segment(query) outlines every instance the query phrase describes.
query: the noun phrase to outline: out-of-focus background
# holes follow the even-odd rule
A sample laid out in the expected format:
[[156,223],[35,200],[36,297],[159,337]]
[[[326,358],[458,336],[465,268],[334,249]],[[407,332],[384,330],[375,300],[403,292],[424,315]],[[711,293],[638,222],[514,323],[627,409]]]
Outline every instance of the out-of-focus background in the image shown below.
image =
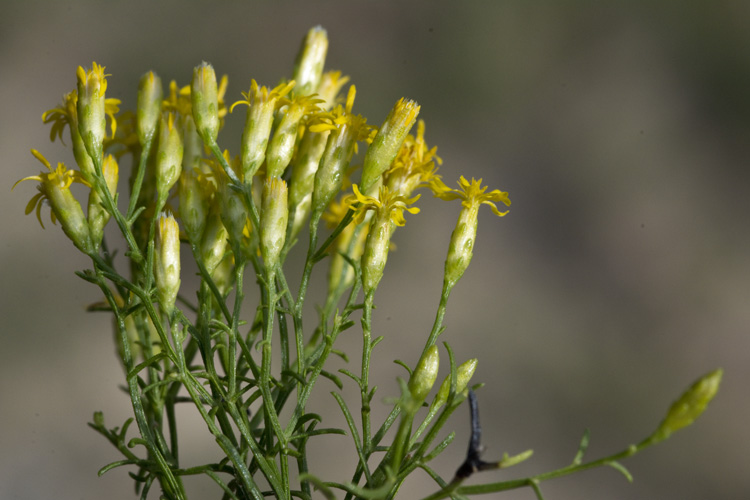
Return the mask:
[[[16,180],[41,170],[28,149],[37,148],[51,160],[72,163],[71,151],[49,141],[49,129],[39,118],[75,86],[75,67],[102,63],[110,74],[108,94],[133,108],[139,75],[154,68],[166,82],[188,83],[194,66],[205,60],[230,77],[227,101],[238,100],[252,78],[270,86],[289,73],[302,36],[314,24],[326,27],[330,41],[327,66],[347,73],[358,87],[356,109],[378,125],[398,98],[407,96],[420,102],[429,144],[438,144],[444,179],[452,185],[459,175],[483,178],[488,186],[509,192],[514,205],[503,220],[483,210],[473,264],[452,294],[445,335],[459,359],[480,358],[474,381],[487,383],[479,393],[487,460],[533,448],[534,458],[516,469],[486,473],[469,481],[508,479],[564,466],[571,460],[583,429],[591,429],[590,458],[614,452],[652,432],[673,399],[696,377],[720,365],[726,371],[721,391],[704,416],[668,441],[624,463],[636,478],[630,485],[615,470],[601,469],[541,484],[549,500],[589,498],[694,500],[748,498],[747,448],[750,444],[750,225],[750,169],[750,4],[739,2],[436,2],[138,2],[2,2],[0,21],[0,150],[3,156],[0,208],[2,341],[0,355],[0,499],[134,499],[130,480],[122,468],[97,479],[96,469],[120,457],[114,448],[85,425],[94,410],[103,410],[109,426],[120,424],[131,412],[115,357],[108,317],[83,311],[100,295],[72,273],[89,265],[54,225],[44,230],[22,211],[35,190],[32,182],[9,189]],[[386,339],[375,352],[376,415],[383,416],[382,398],[396,394],[394,355],[413,365],[435,316],[446,246],[460,206],[424,196],[418,204],[423,210],[399,230],[378,295],[373,328]],[[312,471],[348,480],[356,459],[347,437],[319,438]],[[455,413],[456,443],[434,466],[448,478],[463,459],[468,435],[468,409]],[[219,143],[237,153],[244,112],[229,117]],[[215,443],[205,437],[184,448],[187,461],[216,456]],[[323,380],[317,408],[340,426],[343,422]],[[420,476],[404,487],[403,498],[420,498],[435,489],[428,477]],[[196,498],[217,498],[213,486],[195,479]],[[360,348],[356,328],[340,340],[346,349]],[[187,434],[204,435],[202,424],[187,414]],[[518,490],[497,498],[533,499],[531,490]]]

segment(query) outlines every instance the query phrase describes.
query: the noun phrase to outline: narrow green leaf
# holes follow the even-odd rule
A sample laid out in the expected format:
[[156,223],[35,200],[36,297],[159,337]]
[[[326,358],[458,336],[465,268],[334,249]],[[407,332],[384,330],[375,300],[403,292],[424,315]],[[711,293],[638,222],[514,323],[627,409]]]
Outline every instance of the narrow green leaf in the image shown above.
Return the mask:
[[573,465],[577,465],[581,463],[585,453],[589,445],[590,438],[590,434],[589,429],[585,429],[579,445],[578,450],[573,460]]
[[96,474],[100,477],[109,471],[115,468],[126,465],[136,464],[139,462],[132,460],[120,460],[108,464],[101,468]]
[[605,464],[613,468],[623,474],[623,475],[629,482],[633,483],[633,477],[626,467],[616,461],[612,461]]
[[350,432],[355,445],[356,450],[360,460],[360,465],[363,469],[369,483],[372,481],[371,472],[362,448],[360,437],[354,420],[344,400],[338,393],[332,392],[332,394],[338,403],[343,413],[349,427]]

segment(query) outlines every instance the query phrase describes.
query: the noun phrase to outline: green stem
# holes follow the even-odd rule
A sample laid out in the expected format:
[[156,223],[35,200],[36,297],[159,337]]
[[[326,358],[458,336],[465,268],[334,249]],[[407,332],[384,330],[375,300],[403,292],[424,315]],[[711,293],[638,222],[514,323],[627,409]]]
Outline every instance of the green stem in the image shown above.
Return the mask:
[[362,447],[367,457],[372,450],[371,437],[370,410],[369,376],[372,347],[371,333],[372,323],[372,314],[374,295],[374,290],[366,294],[362,319],[363,341],[362,363],[360,380],[361,398],[362,438]]
[[145,175],[147,161],[153,142],[153,135],[152,139],[142,145],[136,176],[131,188],[130,200],[128,210],[125,218],[130,221],[137,207],[137,204]]
[[442,490],[423,498],[422,500],[438,500],[449,497],[453,494],[468,495],[486,494],[526,487],[532,487],[536,492],[539,488],[535,486],[544,481],[603,466],[612,466],[620,460],[627,458],[658,442],[655,438],[649,437],[637,445],[632,445],[617,453],[589,462],[577,464],[573,463],[565,467],[525,478],[507,481],[477,485],[461,486],[462,480],[455,479]]
[[435,320],[430,334],[423,350],[422,356],[426,353],[428,349],[434,345],[443,328],[443,322],[447,307],[447,305],[452,287],[444,280],[440,301],[436,314]]

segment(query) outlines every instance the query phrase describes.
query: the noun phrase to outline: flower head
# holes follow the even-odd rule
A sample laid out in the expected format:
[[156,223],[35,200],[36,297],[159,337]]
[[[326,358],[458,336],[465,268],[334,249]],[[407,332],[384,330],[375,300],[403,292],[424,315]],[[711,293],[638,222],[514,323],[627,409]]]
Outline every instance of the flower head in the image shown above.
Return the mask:
[[39,191],[28,203],[25,211],[27,215],[36,209],[37,218],[42,226],[41,211],[42,204],[47,201],[51,208],[51,218],[54,224],[60,219],[63,231],[80,250],[88,254],[93,251],[93,247],[88,224],[84,216],[82,208],[69,189],[74,181],[88,186],[88,184],[78,171],[67,169],[63,163],[58,163],[57,168],[53,170],[49,161],[38,151],[32,149],[32,153],[50,172],[42,172],[38,175],[24,178],[14,184],[13,189],[19,183],[25,180],[36,180],[40,183],[37,187]]
[[444,282],[448,288],[452,288],[462,276],[470,263],[473,255],[473,247],[476,239],[479,207],[483,204],[489,205],[493,212],[499,216],[504,216],[507,212],[500,212],[494,202],[502,202],[509,206],[510,202],[507,192],[496,190],[486,193],[487,186],[481,187],[481,179],[469,182],[462,176],[459,181],[459,189],[448,188],[440,179],[434,179],[431,186],[436,197],[447,200],[461,199],[463,207],[452,235],[448,253],[445,264]]
[[337,103],[339,92],[344,85],[351,79],[347,76],[342,76],[342,71],[328,71],[322,75],[317,91],[317,96],[325,102],[322,106],[325,110],[330,110]]
[[[91,69],[86,71],[80,65],[77,70],[77,92],[78,96],[76,109],[78,129],[87,151],[92,158],[101,156],[103,149],[103,142],[106,135],[105,130],[106,126],[105,122],[106,116],[110,117],[113,137],[116,129],[116,121],[113,113],[107,113],[105,94],[107,87],[106,77],[111,76],[104,73],[104,67],[94,62]],[[119,104],[120,100],[114,100],[109,103]]]
[[477,180],[473,178],[470,183],[462,175],[458,182],[460,189],[452,189],[447,187],[441,180],[437,179],[433,180],[431,187],[435,196],[442,199],[447,200],[461,199],[463,207],[468,208],[477,207],[482,204],[488,205],[496,216],[505,216],[508,212],[500,212],[494,202],[501,202],[510,207],[511,202],[507,193],[496,189],[486,194],[487,186],[481,187],[482,178]]
[[416,207],[408,207],[418,200],[420,195],[410,198],[404,196],[390,191],[386,186],[380,187],[379,198],[363,195],[356,184],[352,186],[354,193],[354,197],[348,199],[349,207],[356,210],[354,221],[360,224],[365,218],[367,211],[374,210],[387,213],[392,223],[398,226],[402,226],[406,223],[402,212],[405,210],[413,214],[419,213],[420,209]]
[[404,141],[398,153],[391,166],[384,175],[384,183],[393,191],[397,191],[406,196],[410,195],[416,188],[426,185],[430,185],[440,177],[437,173],[437,165],[442,164],[442,160],[437,154],[437,147],[428,148],[424,139],[425,125],[424,120],[419,120],[417,124],[417,131],[416,136],[409,134]]
[[231,107],[230,112],[239,104],[244,104],[248,106],[247,116],[241,144],[242,166],[245,182],[251,182],[253,177],[265,159],[275,111],[282,104],[278,101],[289,93],[295,84],[294,80],[269,90],[266,86],[260,87],[255,80],[251,80],[251,89],[246,93],[241,93],[246,99],[235,102]]

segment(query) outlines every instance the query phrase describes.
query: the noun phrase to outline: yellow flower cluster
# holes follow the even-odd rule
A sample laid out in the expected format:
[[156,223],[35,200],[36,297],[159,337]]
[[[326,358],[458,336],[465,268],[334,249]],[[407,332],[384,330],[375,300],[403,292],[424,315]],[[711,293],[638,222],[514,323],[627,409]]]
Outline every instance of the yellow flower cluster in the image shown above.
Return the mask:
[[[261,256],[279,265],[307,222],[313,236],[323,215],[334,227],[344,221],[336,241],[331,284],[350,284],[352,275],[338,255],[361,261],[366,292],[374,290],[381,278],[394,228],[405,225],[404,211],[417,214],[415,190],[426,187],[443,200],[461,199],[463,208],[446,263],[447,280],[454,284],[468,264],[475,236],[477,207],[486,203],[498,216],[497,201],[509,205],[508,194],[498,190],[487,192],[481,181],[459,179],[459,190],[446,187],[437,171],[442,162],[435,147],[426,145],[424,120],[416,121],[421,107],[410,99],[399,99],[380,128],[369,124],[366,118],[354,112],[356,88],[351,84],[343,99],[338,95],[350,79],[337,71],[322,71],[328,43],[323,30],[316,28],[309,34],[298,59],[292,79],[271,88],[252,80],[248,91],[229,108],[225,101],[229,81],[225,74],[217,83],[213,68],[207,62],[196,67],[191,85],[180,86],[173,80],[164,96],[159,76],[149,71],[140,82],[137,109],[119,116],[122,126],[118,127],[119,100],[105,97],[107,77],[102,66],[94,62],[91,70],[77,69],[78,88],[65,95],[62,104],[42,114],[42,122],[51,124],[50,139],[62,139],[67,126],[80,172],[61,165],[55,170],[43,159],[50,172],[23,179],[40,181],[39,192],[30,202],[26,212],[36,210],[39,221],[42,202],[50,202],[53,220],[62,220],[65,233],[88,252],[98,250],[105,224],[115,214],[126,232],[131,227],[136,247],[144,252],[149,244],[148,224],[166,207],[178,215],[185,236],[215,268],[225,252],[240,252],[245,259]],[[232,160],[228,152],[219,155],[216,140],[227,113],[241,103],[248,107],[240,154]],[[138,168],[131,195],[135,197],[127,214],[112,213],[117,192],[117,160],[126,152],[131,153]],[[75,181],[91,187],[88,223],[68,186]],[[360,141],[367,145],[360,180],[347,195],[353,159]],[[175,184],[179,183],[178,208],[170,202]],[[103,135],[104,117],[109,121],[111,134]],[[276,214],[272,219],[262,213],[272,207]],[[270,198],[283,195],[285,207]],[[105,161],[99,150],[111,153]]]

